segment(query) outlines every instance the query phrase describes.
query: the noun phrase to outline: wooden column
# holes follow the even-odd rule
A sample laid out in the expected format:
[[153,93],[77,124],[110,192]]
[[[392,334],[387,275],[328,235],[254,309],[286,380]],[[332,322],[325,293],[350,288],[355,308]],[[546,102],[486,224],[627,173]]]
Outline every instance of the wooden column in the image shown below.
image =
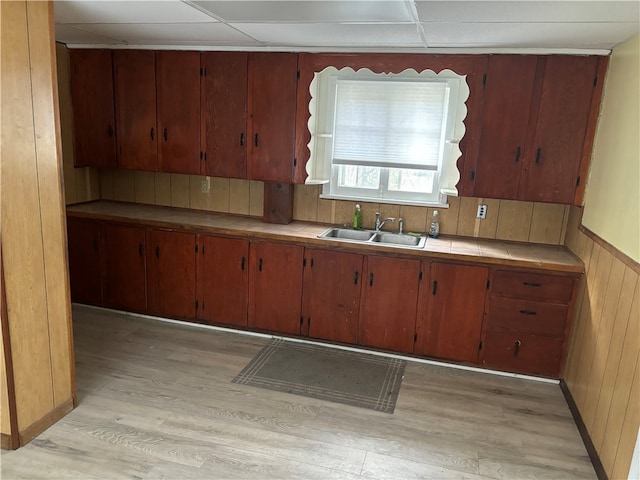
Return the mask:
[[[61,151],[52,2],[28,1],[0,2],[1,22],[1,105],[1,205],[4,288],[6,295],[6,316],[2,322],[4,341],[9,343],[10,350],[4,348],[4,356],[10,354],[14,389],[7,388],[6,394],[15,401],[15,417],[19,445],[25,444],[71,410],[75,402],[75,376],[73,360],[64,199],[61,170]],[[6,432],[2,429],[3,446],[15,446],[15,432]]]

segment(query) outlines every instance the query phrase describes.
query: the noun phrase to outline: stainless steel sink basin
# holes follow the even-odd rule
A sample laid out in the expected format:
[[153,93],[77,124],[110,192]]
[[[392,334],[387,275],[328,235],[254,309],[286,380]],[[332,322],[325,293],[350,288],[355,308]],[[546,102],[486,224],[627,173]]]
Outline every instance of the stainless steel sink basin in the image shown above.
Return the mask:
[[365,242],[372,238],[375,232],[366,230],[354,230],[346,228],[333,227],[319,235],[319,238],[331,238],[351,240]]
[[381,232],[376,234],[370,241],[378,243],[409,247],[422,248],[426,242],[426,236],[416,236],[404,234]]
[[386,245],[407,248],[424,248],[426,241],[426,236],[415,236],[411,235],[386,232],[378,232],[371,230],[355,230],[347,228],[337,227],[331,227],[317,237],[320,238],[347,241],[357,243]]

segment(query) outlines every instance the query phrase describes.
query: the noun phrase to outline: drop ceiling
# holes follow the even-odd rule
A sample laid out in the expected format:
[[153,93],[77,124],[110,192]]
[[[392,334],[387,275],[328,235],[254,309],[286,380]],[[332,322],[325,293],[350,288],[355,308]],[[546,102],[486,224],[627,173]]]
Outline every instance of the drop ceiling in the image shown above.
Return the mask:
[[616,45],[640,32],[640,1],[524,1],[339,0],[335,1],[295,0],[287,1],[189,1],[169,0],[159,1],[77,0],[54,2],[56,40],[71,47],[148,48],[167,48],[217,50],[368,51],[478,53],[494,52],[569,53],[606,54]]

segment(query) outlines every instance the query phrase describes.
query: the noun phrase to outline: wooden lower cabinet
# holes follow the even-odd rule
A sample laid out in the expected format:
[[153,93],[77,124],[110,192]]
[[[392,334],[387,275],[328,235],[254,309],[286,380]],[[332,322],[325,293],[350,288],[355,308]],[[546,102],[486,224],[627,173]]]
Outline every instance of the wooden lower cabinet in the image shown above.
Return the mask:
[[195,234],[178,232],[147,229],[147,273],[148,295],[148,311],[153,314],[170,317],[189,319],[195,318],[196,287],[196,273]]
[[223,238],[204,235],[199,235],[197,241],[198,250],[197,255],[197,318],[211,324],[220,324],[246,327],[248,310],[249,248],[249,241],[242,239]]
[[102,288],[101,261],[101,224],[95,221],[73,218],[69,218],[67,223],[68,239],[69,266],[71,298],[73,302],[95,305],[102,305],[103,301]]
[[299,334],[301,327],[301,306],[303,271],[303,258],[304,248],[300,246],[265,242],[250,243],[249,303],[248,322],[249,327],[275,332],[293,334]]
[[363,277],[362,300],[360,311],[360,337],[359,341],[361,345],[408,353],[413,352],[417,307],[418,289],[420,280],[421,262],[417,260],[370,255],[365,257],[365,273]]
[[303,318],[302,333],[314,338],[338,342],[356,344],[358,340],[358,323],[360,308],[363,256],[358,254],[334,252],[318,249],[306,249],[305,253],[302,310]]
[[480,344],[485,299],[487,288],[488,271],[486,267],[438,263],[428,264],[424,262],[423,271],[429,271],[428,281],[422,282],[420,294],[420,306],[416,331],[416,353],[440,358],[472,363],[477,361]]
[[549,274],[526,271],[498,270],[492,272],[491,286],[483,330],[483,337],[480,360],[482,366],[520,373],[557,377],[561,376],[570,330],[570,320],[573,310],[577,280],[574,276]]
[[113,308],[138,312],[143,312],[147,310],[147,299],[145,241],[145,228],[105,223],[103,227],[104,237],[104,269],[105,305]]

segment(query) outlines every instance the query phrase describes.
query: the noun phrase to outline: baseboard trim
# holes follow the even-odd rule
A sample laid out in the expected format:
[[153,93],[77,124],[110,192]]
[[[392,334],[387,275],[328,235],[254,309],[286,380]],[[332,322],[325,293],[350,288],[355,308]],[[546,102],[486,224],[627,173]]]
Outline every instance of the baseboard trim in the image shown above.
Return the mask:
[[23,446],[61,419],[71,411],[73,410],[74,406],[73,398],[69,398],[69,399],[49,413],[19,433],[19,446]]
[[560,379],[560,387],[562,391],[569,408],[580,434],[595,471],[599,480],[609,480],[595,447],[591,439],[578,408],[568,387],[564,379]]
[[18,442],[16,441],[16,437],[12,437],[12,436],[8,434],[2,433],[0,436],[0,448],[4,450],[14,450],[18,448]]

